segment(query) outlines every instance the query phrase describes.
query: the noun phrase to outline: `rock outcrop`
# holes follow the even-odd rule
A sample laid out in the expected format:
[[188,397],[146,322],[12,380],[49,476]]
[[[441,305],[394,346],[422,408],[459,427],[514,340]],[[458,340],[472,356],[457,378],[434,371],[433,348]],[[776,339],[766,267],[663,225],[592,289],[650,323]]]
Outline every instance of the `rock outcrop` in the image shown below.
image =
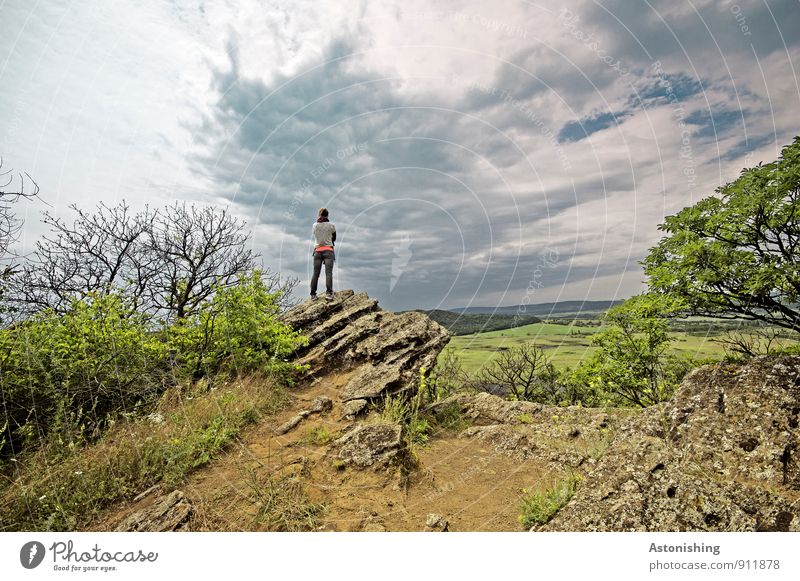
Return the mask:
[[522,462],[531,460],[550,465],[554,471],[576,469],[587,470],[604,451],[616,430],[624,420],[636,412],[636,410],[591,408],[577,406],[561,407],[531,402],[506,400],[490,393],[456,395],[430,406],[427,411],[435,416],[451,406],[458,406],[464,417],[472,425],[460,432],[459,438],[478,440],[488,444],[496,451]]
[[338,451],[338,460],[344,464],[364,468],[372,466],[379,468],[387,466],[404,451],[404,443],[402,437],[402,426],[394,424],[365,424],[357,426],[332,444]]
[[299,363],[310,365],[310,373],[317,375],[350,370],[354,373],[339,395],[345,405],[345,416],[354,417],[365,409],[370,401],[401,392],[413,392],[416,388],[421,369],[431,370],[437,357],[449,340],[449,331],[420,312],[393,313],[381,309],[376,300],[369,298],[366,293],[354,293],[351,289],[335,293],[333,300],[318,298],[308,300],[292,308],[281,316],[281,320],[309,337],[309,344],[298,351]]
[[720,531],[800,531],[800,458],[798,421],[800,414],[800,357],[759,358],[744,366],[725,364],[706,366],[691,373],[670,401],[646,410],[621,426],[605,455],[582,483],[573,499],[541,530],[562,531],[680,531],[697,530]]

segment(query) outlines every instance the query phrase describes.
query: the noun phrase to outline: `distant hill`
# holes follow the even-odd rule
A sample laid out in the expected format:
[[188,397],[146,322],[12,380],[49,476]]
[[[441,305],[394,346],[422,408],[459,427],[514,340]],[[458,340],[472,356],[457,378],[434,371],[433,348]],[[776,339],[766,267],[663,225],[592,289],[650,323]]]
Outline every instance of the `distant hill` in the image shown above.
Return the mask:
[[484,314],[491,313],[507,315],[534,315],[540,317],[556,317],[572,315],[578,318],[592,318],[614,306],[621,304],[624,300],[586,301],[572,300],[537,304],[496,307],[486,307],[482,306],[448,309],[452,312],[467,314]]
[[501,330],[541,322],[540,318],[530,314],[522,314],[518,317],[516,313],[506,314],[476,313],[461,314],[446,310],[417,310],[424,313],[455,335],[464,335],[474,333]]

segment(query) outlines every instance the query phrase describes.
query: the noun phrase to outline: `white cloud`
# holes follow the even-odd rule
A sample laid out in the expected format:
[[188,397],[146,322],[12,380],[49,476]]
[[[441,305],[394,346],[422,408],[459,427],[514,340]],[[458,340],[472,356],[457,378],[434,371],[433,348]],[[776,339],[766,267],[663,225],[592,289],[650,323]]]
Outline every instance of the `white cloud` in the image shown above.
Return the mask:
[[[68,10],[55,1],[30,4],[19,0],[2,3],[0,19],[18,34],[0,36],[0,151],[7,163],[34,175],[57,213],[73,202],[86,206],[123,197],[140,204],[180,198],[230,205],[254,227],[254,242],[269,264],[306,280],[308,273],[308,223],[318,205],[330,204],[342,236],[336,285],[364,288],[394,308],[520,302],[542,248],[557,248],[561,259],[543,273],[536,299],[617,298],[640,288],[638,262],[658,238],[658,221],[736,176],[743,165],[772,160],[797,131],[799,20],[788,3],[739,2],[750,33],[746,35],[729,5],[710,2],[633,4],[619,0],[568,3],[575,25],[567,25],[551,5],[508,0],[486,4],[472,0],[384,2],[240,1],[86,2]],[[683,135],[676,109],[659,90],[654,60],[679,93],[682,118],[692,120]],[[393,282],[391,242],[399,231],[408,234],[410,258]],[[29,246],[41,230],[30,207],[25,243]]]

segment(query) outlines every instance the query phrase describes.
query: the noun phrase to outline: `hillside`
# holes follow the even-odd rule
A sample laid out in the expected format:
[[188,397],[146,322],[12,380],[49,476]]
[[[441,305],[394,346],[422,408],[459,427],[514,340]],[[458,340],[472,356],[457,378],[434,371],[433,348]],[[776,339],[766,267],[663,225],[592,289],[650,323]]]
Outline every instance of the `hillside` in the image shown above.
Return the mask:
[[512,315],[517,314],[538,316],[543,318],[564,317],[569,316],[573,318],[596,318],[611,307],[621,304],[623,300],[589,301],[574,300],[576,301],[564,301],[524,305],[493,307],[478,306],[448,309],[454,312],[468,314],[480,314],[491,313]]
[[476,313],[464,314],[446,310],[438,309],[434,310],[419,310],[444,327],[455,336],[509,329],[540,322],[538,317],[531,315],[503,314],[495,313]]
[[[309,368],[308,373],[275,404],[247,416],[250,426],[239,430],[230,443],[211,450],[186,476],[130,486],[121,498],[107,505],[96,504],[73,524],[79,530],[162,530],[491,531],[550,530],[800,530],[800,463],[798,459],[798,415],[800,411],[800,357],[758,359],[746,365],[711,365],[690,373],[671,401],[644,410],[547,406],[529,402],[507,401],[485,393],[461,393],[419,410],[399,405],[401,395],[414,396],[420,379],[449,340],[447,331],[422,313],[389,313],[366,295],[341,290],[333,301],[309,300],[288,311],[282,319],[308,336],[310,342],[295,353]],[[140,419],[78,454],[83,462],[64,467],[78,492],[98,465],[104,482],[119,473],[105,465],[120,456],[124,433],[141,434],[133,440],[143,447],[162,426],[180,416],[192,418],[193,409],[205,400],[214,412],[240,408],[241,393],[259,394],[258,379],[253,379],[188,397],[173,394],[158,415]],[[538,508],[521,521],[522,503],[536,493],[544,494],[575,487],[574,497],[551,519]],[[219,438],[206,421],[197,421],[190,438]],[[2,507],[7,507],[19,484],[4,490]],[[18,496],[28,503],[40,495],[31,487]],[[60,467],[50,466],[47,478],[58,478]]]

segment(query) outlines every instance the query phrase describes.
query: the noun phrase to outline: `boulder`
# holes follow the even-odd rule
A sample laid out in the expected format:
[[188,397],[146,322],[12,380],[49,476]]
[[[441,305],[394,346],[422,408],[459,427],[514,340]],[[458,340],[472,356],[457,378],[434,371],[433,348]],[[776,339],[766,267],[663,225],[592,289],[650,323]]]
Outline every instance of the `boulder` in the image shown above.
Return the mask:
[[373,466],[377,468],[388,466],[404,449],[401,426],[394,424],[362,424],[355,427],[333,443],[333,447],[338,449],[337,459],[345,464],[363,468]]
[[309,337],[309,343],[297,351],[298,363],[310,365],[311,375],[322,375],[332,372],[353,371],[349,381],[341,391],[341,402],[357,402],[345,407],[345,416],[352,418],[365,409],[370,401],[401,392],[415,393],[422,368],[428,371],[433,367],[440,352],[448,342],[450,333],[423,313],[416,312],[394,313],[381,309],[375,300],[362,293],[346,290],[335,293],[333,300],[310,299],[281,314],[280,320]]
[[800,357],[758,358],[746,365],[722,364],[705,366],[689,374],[670,401],[650,408],[631,418],[620,428],[606,453],[581,484],[572,500],[541,531],[800,531],[800,463],[798,459],[798,416],[800,412]]

